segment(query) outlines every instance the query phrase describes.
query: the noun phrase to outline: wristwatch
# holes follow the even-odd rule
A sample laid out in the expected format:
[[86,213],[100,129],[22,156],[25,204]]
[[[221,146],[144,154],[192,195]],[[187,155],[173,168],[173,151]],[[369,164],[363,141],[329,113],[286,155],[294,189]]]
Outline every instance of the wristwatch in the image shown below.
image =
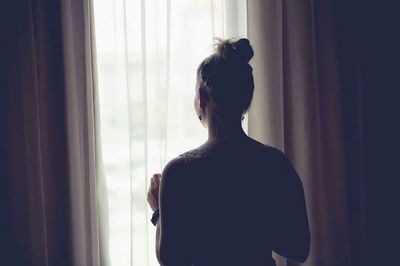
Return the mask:
[[157,223],[159,219],[159,209],[157,209],[153,214],[151,220],[152,224],[156,226]]

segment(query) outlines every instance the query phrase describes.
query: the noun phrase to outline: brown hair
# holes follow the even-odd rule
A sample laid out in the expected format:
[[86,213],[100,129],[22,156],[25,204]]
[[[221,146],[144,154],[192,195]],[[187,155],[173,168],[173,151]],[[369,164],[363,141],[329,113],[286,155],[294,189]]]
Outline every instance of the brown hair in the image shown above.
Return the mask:
[[202,61],[197,70],[197,74],[198,82],[204,86],[208,96],[211,101],[215,114],[221,117],[231,116],[233,114],[238,114],[243,115],[248,109],[252,99],[254,88],[254,82],[252,72],[252,68],[248,63],[255,54],[250,44],[248,39],[241,39],[231,39],[225,40],[217,39],[214,53]]

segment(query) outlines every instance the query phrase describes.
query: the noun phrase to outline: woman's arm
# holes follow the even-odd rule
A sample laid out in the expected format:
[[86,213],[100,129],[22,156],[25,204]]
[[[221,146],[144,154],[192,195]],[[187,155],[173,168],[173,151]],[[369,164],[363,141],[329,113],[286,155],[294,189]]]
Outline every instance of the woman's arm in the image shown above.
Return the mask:
[[157,225],[156,240],[156,247],[157,257],[161,265],[167,266],[172,265],[182,266],[191,265],[190,232],[190,219],[189,215],[191,206],[187,198],[188,193],[185,183],[185,163],[182,158],[177,158],[168,163],[163,172],[160,185],[159,198],[160,218]]
[[309,227],[305,202],[304,192],[301,180],[293,167],[291,163],[283,153],[279,152],[277,159],[277,173],[276,171],[277,181],[276,183],[277,187],[275,196],[276,200],[274,211],[274,227],[272,230],[273,250],[284,257],[298,261],[303,262],[307,259],[310,249],[310,241],[311,237]]

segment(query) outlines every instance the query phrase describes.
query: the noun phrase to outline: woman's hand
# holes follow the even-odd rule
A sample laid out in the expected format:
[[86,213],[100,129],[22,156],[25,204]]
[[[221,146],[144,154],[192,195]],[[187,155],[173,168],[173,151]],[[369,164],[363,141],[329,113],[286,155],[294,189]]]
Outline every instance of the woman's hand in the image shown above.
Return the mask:
[[150,186],[147,195],[147,200],[152,210],[154,211],[158,209],[159,209],[159,201],[158,203],[159,195],[159,190],[160,184],[161,174],[157,173],[156,175],[155,173],[151,179]]

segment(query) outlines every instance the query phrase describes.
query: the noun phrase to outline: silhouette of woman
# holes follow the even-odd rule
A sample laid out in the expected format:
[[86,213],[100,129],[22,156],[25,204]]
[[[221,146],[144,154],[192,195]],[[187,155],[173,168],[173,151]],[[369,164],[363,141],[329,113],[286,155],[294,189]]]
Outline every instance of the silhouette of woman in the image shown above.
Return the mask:
[[254,53],[247,39],[219,40],[213,54],[202,61],[197,71],[196,93],[194,106],[200,122],[208,129],[208,140],[198,148],[187,152],[170,161],[161,174],[156,174],[152,177],[147,199],[154,212],[152,221],[156,226],[156,253],[160,264],[169,266],[194,265],[208,266],[219,265],[275,265],[272,255],[272,251],[292,260],[304,262],[308,256],[310,245],[310,235],[302,183],[291,163],[283,153],[276,148],[259,143],[246,135],[241,126],[242,117],[249,107],[252,99],[254,87],[252,68],[248,63]]

